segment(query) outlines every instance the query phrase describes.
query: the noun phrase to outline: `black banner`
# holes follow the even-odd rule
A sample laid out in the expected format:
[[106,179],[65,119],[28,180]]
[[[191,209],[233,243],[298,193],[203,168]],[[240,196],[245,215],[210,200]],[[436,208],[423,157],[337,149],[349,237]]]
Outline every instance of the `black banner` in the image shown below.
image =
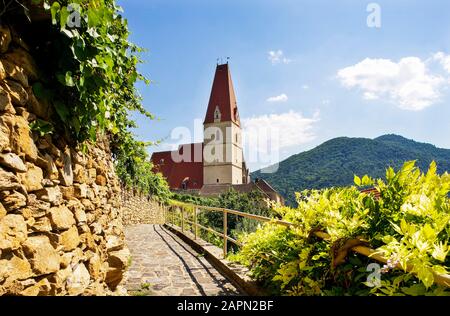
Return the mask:
[[269,315],[278,315],[282,313],[299,315],[308,314],[312,311],[316,313],[332,313],[365,312],[369,311],[380,312],[401,308],[402,315],[426,307],[433,307],[433,313],[447,308],[450,301],[447,297],[163,297],[151,296],[149,297],[36,297],[32,298],[10,297],[0,297],[0,305],[3,311],[9,309],[24,312],[55,311],[62,313],[82,312],[87,315],[98,308],[104,315],[118,314],[127,315],[137,313],[141,315],[170,315],[174,314],[185,315],[206,315],[246,313]]

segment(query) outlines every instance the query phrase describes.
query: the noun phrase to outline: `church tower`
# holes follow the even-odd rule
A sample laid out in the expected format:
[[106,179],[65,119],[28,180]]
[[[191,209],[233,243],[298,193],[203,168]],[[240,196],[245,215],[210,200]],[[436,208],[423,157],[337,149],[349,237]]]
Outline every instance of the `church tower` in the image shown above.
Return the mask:
[[217,65],[211,93],[207,110],[204,122],[204,134],[203,177],[204,185],[221,184],[240,184],[247,183],[248,176],[243,157],[241,127],[235,94],[228,63],[227,64]]

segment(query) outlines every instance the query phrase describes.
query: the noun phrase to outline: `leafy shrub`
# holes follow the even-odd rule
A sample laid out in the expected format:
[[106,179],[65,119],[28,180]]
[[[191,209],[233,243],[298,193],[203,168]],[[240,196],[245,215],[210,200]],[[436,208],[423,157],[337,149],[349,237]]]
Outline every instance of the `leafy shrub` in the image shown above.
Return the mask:
[[[440,176],[436,174],[436,165],[434,161],[426,174],[420,172],[413,162],[408,162],[396,173],[391,167],[386,171],[386,180],[355,177],[355,184],[360,185],[374,185],[381,195],[378,200],[372,193],[361,193],[355,186],[344,188],[306,191],[297,194],[298,208],[280,207],[274,208],[285,220],[295,224],[290,228],[278,227],[273,223],[268,223],[259,228],[255,233],[243,237],[244,246],[242,250],[232,258],[250,267],[254,277],[270,287],[274,293],[293,295],[438,295],[450,294],[448,290],[434,282],[434,274],[447,274],[450,262],[449,256],[450,204],[449,196],[450,186],[450,175],[446,173]],[[366,271],[369,263],[376,263],[373,259],[356,254],[343,251],[345,244],[357,240],[364,241],[382,255],[390,260],[381,268],[381,286],[371,287],[367,282],[370,271]],[[320,239],[313,234],[317,231],[324,231],[330,236],[329,240]]]
[[[84,148],[85,141],[95,142],[99,136],[108,138],[119,178],[126,185],[145,193],[154,194],[162,200],[167,200],[169,196],[168,185],[161,176],[153,173],[146,149],[151,144],[136,140],[130,129],[137,126],[130,116],[130,112],[138,112],[153,120],[153,115],[144,109],[142,99],[135,87],[136,81],[144,81],[147,85],[150,81],[138,72],[137,67],[140,62],[139,55],[143,50],[128,40],[129,34],[127,22],[121,15],[122,9],[117,5],[115,0],[36,0],[26,1],[6,0],[5,8],[0,15],[7,23],[16,24],[27,30],[27,41],[42,71],[39,81],[33,83],[33,90],[37,97],[45,100],[52,106],[54,115],[49,122],[38,120],[32,124],[32,129],[41,135],[52,133]],[[30,26],[31,16],[36,12],[40,14],[44,12],[50,17]]]
[[[240,193],[231,188],[229,191],[221,194],[217,197],[204,197],[186,194],[173,193],[172,199],[180,202],[202,206],[206,206],[230,209],[268,217],[272,217],[276,215],[268,205],[263,194],[258,191],[254,191],[246,193]],[[233,238],[238,238],[242,233],[255,231],[259,223],[255,220],[245,218],[232,214],[228,214],[227,220],[228,230],[228,235]],[[223,212],[203,211],[198,215],[198,223],[204,226],[212,228],[217,231],[222,232],[223,228]],[[223,247],[223,240],[212,233],[201,230],[200,232],[202,238],[220,247]],[[236,249],[230,243],[230,250]],[[176,205],[176,202],[171,203]]]

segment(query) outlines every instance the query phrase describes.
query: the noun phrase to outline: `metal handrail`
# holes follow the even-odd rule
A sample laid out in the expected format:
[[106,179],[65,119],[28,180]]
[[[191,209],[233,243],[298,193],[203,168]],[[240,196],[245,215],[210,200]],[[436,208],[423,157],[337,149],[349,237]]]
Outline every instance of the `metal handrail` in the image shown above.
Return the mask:
[[[179,207],[181,210],[181,217],[182,231],[184,234],[184,221],[194,226],[194,230],[195,240],[198,236],[198,228],[208,231],[218,236],[223,238],[224,242],[223,251],[223,257],[225,258],[228,252],[227,245],[228,240],[241,248],[242,244],[227,235],[227,231],[228,227],[227,222],[227,215],[232,214],[243,217],[257,220],[261,222],[270,222],[287,227],[294,227],[295,225],[289,222],[277,219],[274,219],[262,216],[224,208],[205,206],[201,206],[193,204],[181,202],[178,202],[168,207]],[[223,212],[223,233],[218,232],[211,228],[198,224],[197,217],[198,210],[202,210]],[[387,263],[388,260],[382,256],[375,250],[369,247],[358,245],[350,248],[349,250],[383,263]],[[434,272],[433,273],[435,283],[448,287],[450,287],[450,275],[446,274],[438,274]],[[192,207],[194,210],[194,222],[184,219],[184,207]],[[315,231],[313,234],[317,237],[326,240],[331,239],[331,236],[325,232],[319,231]],[[406,271],[410,273],[413,269],[413,266],[407,264]],[[165,211],[165,217],[166,223],[168,218],[166,208]],[[173,213],[172,218],[173,225],[175,225],[174,217]],[[400,268],[399,264],[395,267]]]

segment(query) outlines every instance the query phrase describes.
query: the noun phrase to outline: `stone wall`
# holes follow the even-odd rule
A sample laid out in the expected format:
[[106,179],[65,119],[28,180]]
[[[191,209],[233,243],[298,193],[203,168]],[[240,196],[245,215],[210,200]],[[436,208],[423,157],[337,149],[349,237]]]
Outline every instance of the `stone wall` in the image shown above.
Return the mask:
[[126,227],[127,225],[146,224],[164,224],[164,213],[163,206],[158,202],[154,200],[150,197],[133,192],[134,191],[123,190],[122,201],[123,199],[123,223]]
[[42,136],[30,130],[30,123],[38,118],[51,121],[52,108],[49,103],[36,97],[31,87],[40,77],[37,66],[31,57],[32,52],[17,33],[10,27],[1,25],[0,30],[0,295],[92,295],[125,294],[119,285],[129,260],[129,253],[124,244],[122,220],[120,187],[116,176],[107,141],[102,139],[95,145],[88,145],[86,154],[55,133]]

